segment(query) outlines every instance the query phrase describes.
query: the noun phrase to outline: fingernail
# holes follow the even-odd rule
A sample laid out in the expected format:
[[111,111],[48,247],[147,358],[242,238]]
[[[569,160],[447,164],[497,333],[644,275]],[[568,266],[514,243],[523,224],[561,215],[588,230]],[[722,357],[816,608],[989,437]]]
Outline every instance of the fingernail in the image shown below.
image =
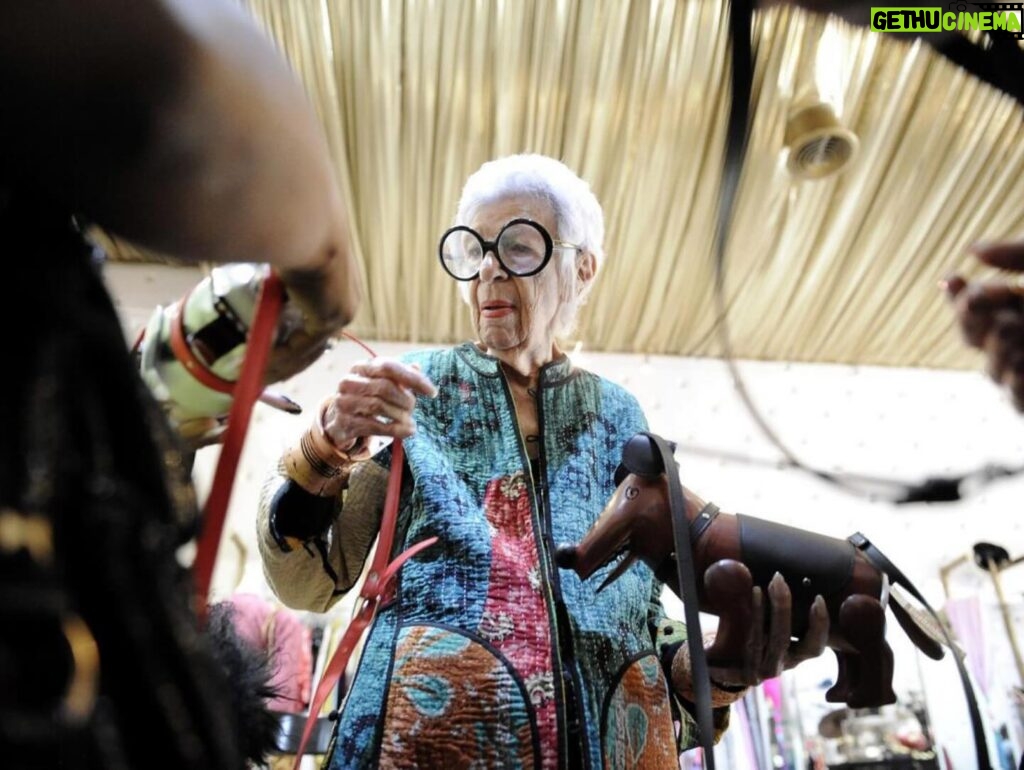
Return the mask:
[[953,273],[940,280],[937,284],[939,289],[945,293],[950,298],[956,297],[967,285],[965,280],[959,275]]
[[259,396],[259,400],[275,408],[290,414],[297,415],[302,413],[302,407],[286,395],[276,391],[266,390]]

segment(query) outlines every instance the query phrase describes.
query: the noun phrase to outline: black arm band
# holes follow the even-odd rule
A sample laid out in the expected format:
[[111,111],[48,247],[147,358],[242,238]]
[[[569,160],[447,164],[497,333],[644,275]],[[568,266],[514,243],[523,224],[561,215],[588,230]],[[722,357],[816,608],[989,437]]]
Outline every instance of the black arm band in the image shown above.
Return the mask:
[[278,491],[271,503],[269,517],[271,534],[276,543],[286,552],[291,550],[285,538],[293,538],[305,541],[314,539],[324,534],[333,522],[337,512],[337,498],[316,496],[289,479]]

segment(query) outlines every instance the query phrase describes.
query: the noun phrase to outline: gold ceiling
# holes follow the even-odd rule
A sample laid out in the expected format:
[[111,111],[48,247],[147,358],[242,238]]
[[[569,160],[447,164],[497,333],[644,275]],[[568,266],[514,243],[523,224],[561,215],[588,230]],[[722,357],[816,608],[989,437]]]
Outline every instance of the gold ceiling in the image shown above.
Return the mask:
[[[368,298],[352,329],[370,338],[437,343],[469,338],[468,314],[436,260],[436,238],[450,223],[463,181],[482,161],[512,152],[535,151],[559,157],[590,181],[605,208],[607,261],[579,325],[584,349],[706,356],[720,353],[713,331],[713,235],[728,105],[727,38],[723,3],[667,0],[247,0],[246,4],[279,44],[307,87],[325,126],[347,198]],[[964,248],[973,241],[1024,233],[1024,123],[1019,105],[958,69],[929,48],[793,9],[774,9],[755,17],[756,66],[751,138],[726,260],[734,354],[744,358],[961,368],[978,366],[978,358],[960,345],[937,281],[954,268],[977,272]],[[835,106],[840,122],[859,138],[859,150],[841,173],[813,181],[795,179],[787,169],[784,139],[788,117],[817,97]]]

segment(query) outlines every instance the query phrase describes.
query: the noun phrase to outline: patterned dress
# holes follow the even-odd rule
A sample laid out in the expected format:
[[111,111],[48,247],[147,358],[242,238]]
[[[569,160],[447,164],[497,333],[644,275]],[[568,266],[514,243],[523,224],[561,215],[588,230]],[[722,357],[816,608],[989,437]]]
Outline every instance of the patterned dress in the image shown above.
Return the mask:
[[[659,600],[661,586],[647,567],[638,563],[600,594],[595,593],[609,567],[584,582],[571,571],[557,569],[553,556],[558,544],[579,542],[616,488],[612,479],[626,441],[647,424],[635,398],[615,384],[572,366],[564,356],[541,369],[537,397],[541,452],[532,469],[517,423],[512,396],[498,362],[468,343],[454,349],[409,355],[440,390],[437,399],[419,399],[415,412],[417,433],[405,442],[407,469],[400,502],[396,552],[433,535],[439,541],[402,567],[395,599],[378,613],[342,712],[331,767],[532,768],[678,768],[678,751],[696,743],[693,721],[670,694],[665,666],[686,635],[682,625],[665,619]],[[270,583],[285,597],[301,600],[300,573],[293,562],[322,560],[321,572],[331,576],[332,589],[315,600],[328,605],[342,592],[365,559],[369,527],[358,525],[367,496],[363,484],[381,485],[391,455],[385,450],[367,470],[355,474],[333,530],[313,547],[284,554],[266,530],[271,517],[264,510],[261,546]],[[266,491],[267,508],[281,501],[283,480]]]

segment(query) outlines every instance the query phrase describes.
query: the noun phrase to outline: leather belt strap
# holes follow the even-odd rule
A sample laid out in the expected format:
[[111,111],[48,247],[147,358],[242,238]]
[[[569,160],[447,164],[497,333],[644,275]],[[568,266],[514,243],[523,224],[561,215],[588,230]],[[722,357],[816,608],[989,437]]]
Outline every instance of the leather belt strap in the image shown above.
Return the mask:
[[719,514],[720,510],[718,506],[713,503],[708,502],[701,510],[692,522],[689,523],[690,543],[695,545],[699,539],[710,526]]
[[351,621],[323,673],[311,703],[306,723],[296,754],[294,770],[299,770],[305,748],[318,722],[318,716],[327,698],[334,689],[361,637],[374,618],[378,607],[393,595],[395,577],[403,564],[410,558],[437,541],[437,537],[430,537],[412,546],[389,563],[389,559],[396,529],[398,504],[404,463],[404,450],[400,439],[395,439],[392,445],[391,464],[385,506],[377,544],[369,572],[360,590],[363,603],[356,617]]
[[[661,458],[667,479],[677,568],[687,630],[687,643],[690,656],[692,683],[700,742],[704,755],[703,759],[705,770],[715,770],[713,747],[714,731],[712,714],[710,677],[704,649],[699,614],[699,604],[690,533],[685,514],[685,499],[671,450],[665,440],[652,433],[644,432],[656,448]],[[714,516],[708,515],[709,522]]]
[[906,575],[861,533],[857,532],[849,537],[848,541],[861,551],[871,564],[888,576],[891,582],[902,586],[929,612],[942,632],[956,665],[966,699],[974,738],[976,757],[979,770],[991,770],[985,730],[975,692],[962,658],[941,619]]
[[[334,689],[365,630],[370,626],[380,605],[390,600],[394,594],[394,582],[400,569],[409,558],[438,541],[437,537],[427,538],[412,546],[389,562],[397,526],[398,508],[404,464],[404,448],[401,439],[395,439],[391,446],[391,462],[384,509],[377,542],[370,568],[360,590],[362,605],[357,615],[349,624],[336,650],[325,668],[312,699],[306,724],[296,754],[294,770],[299,770],[305,748],[318,722],[318,716],[327,698]],[[359,343],[373,355],[373,351]]]
[[[196,608],[201,623],[206,620],[208,592],[235,476],[253,406],[258,398],[278,316],[284,300],[284,285],[276,274],[271,272],[262,285],[250,334],[250,341],[238,381],[234,386],[234,397],[228,417],[228,425],[210,494],[204,511],[202,527],[193,568]],[[351,622],[317,686],[296,756],[295,769],[299,768],[305,747],[318,722],[318,713],[340,677],[363,632],[372,621],[379,605],[393,594],[395,577],[403,564],[414,555],[437,541],[435,536],[419,542],[389,562],[397,523],[397,514],[404,463],[404,451],[400,439],[392,443],[392,459],[384,511],[377,544],[370,570],[360,591],[363,604],[356,618]]]
[[204,509],[200,535],[193,567],[196,609],[201,622],[205,622],[208,596],[213,570],[237,468],[253,407],[261,392],[263,374],[269,357],[271,344],[279,313],[284,301],[284,285],[276,273],[270,272],[262,285],[250,334],[250,341],[238,381],[234,388],[234,396],[229,413],[227,427],[211,490]]
[[[723,174],[720,188],[715,248],[716,270],[716,288],[721,297],[719,324],[724,324],[726,309],[724,274],[727,240],[746,150],[748,121],[753,78],[751,32],[752,0],[730,0],[729,31],[731,46],[731,102],[728,120]],[[950,640],[943,624],[938,622],[951,646],[968,702],[979,770],[991,770],[983,725],[974,692],[965,668]],[[909,580],[876,548],[859,532],[848,539],[878,568],[887,574],[892,582],[901,584],[938,620],[936,614]],[[1023,757],[1020,770],[1024,770]]]

